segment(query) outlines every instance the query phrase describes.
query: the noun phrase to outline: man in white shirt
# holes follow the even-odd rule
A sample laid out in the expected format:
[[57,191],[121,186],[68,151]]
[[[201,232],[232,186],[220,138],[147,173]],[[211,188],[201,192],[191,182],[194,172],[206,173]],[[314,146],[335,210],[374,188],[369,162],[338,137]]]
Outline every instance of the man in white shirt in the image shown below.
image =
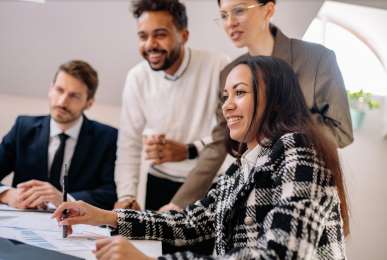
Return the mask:
[[84,61],[74,60],[60,66],[54,78],[53,84],[49,90],[50,116],[19,116],[11,130],[3,139],[0,145],[0,180],[10,173],[14,172],[12,187],[0,185],[0,202],[18,208],[43,208],[50,204],[57,207],[62,201],[62,181],[66,170],[68,174],[68,190],[70,199],[83,200],[100,207],[111,210],[116,199],[114,180],[114,167],[116,148],[117,130],[109,126],[88,119],[82,112],[91,107],[94,102],[94,97],[98,84],[97,72],[88,64]]
[[[176,0],[141,0],[133,2],[133,14],[137,21],[139,50],[145,60],[141,62],[129,71],[123,93],[121,117],[117,147],[117,156],[115,178],[119,200],[114,207],[124,207],[139,209],[136,199],[139,180],[142,149],[145,149],[145,158],[151,162],[147,177],[147,184],[145,209],[157,210],[170,201],[196,163],[201,150],[211,140],[211,130],[216,124],[216,118],[215,114],[218,103],[219,76],[221,71],[229,61],[225,56],[205,51],[192,49],[186,46],[188,40],[187,19],[185,6]],[[215,152],[214,157],[218,156]]]

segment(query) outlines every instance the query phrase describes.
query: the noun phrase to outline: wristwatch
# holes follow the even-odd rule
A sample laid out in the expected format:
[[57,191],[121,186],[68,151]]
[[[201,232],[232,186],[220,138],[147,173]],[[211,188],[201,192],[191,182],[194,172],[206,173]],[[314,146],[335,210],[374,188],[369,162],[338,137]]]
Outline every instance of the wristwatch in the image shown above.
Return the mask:
[[191,143],[187,145],[187,158],[191,160],[192,159],[194,159],[198,157],[198,151],[195,145]]

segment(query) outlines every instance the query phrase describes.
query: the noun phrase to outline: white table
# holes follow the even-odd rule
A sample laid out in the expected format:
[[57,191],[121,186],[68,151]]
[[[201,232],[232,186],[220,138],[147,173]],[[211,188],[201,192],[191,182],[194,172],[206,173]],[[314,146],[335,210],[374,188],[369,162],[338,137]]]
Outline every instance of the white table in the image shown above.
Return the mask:
[[[62,228],[58,226],[56,220],[52,219],[50,213],[30,212],[16,211],[4,205],[0,205],[0,236],[21,241],[25,243],[57,251],[87,259],[95,259],[94,255],[92,251],[95,247],[95,241],[97,238],[110,236],[109,230],[107,229],[85,225],[78,225],[74,226],[74,233],[67,238],[62,239]],[[161,242],[157,241],[131,241],[136,247],[147,255],[155,257],[161,255]]]
[[[134,240],[130,241],[134,244],[134,246],[144,253],[149,256],[156,257],[161,255],[161,242],[157,241],[147,241]],[[75,250],[73,251],[61,251],[64,253],[72,255],[83,258],[87,260],[94,260],[96,259],[93,253],[89,250],[83,250],[77,251],[79,250]]]

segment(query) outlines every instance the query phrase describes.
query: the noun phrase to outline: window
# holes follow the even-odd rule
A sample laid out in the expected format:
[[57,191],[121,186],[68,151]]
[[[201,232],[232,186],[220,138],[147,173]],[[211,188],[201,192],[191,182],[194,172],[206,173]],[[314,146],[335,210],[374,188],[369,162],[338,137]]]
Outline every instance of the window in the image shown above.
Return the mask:
[[368,45],[348,29],[330,20],[323,16],[320,16],[312,22],[303,38],[304,40],[319,43],[334,51],[340,68],[342,73],[347,90],[358,90],[362,89],[365,91],[370,92],[376,95],[387,96],[387,70],[375,53]]

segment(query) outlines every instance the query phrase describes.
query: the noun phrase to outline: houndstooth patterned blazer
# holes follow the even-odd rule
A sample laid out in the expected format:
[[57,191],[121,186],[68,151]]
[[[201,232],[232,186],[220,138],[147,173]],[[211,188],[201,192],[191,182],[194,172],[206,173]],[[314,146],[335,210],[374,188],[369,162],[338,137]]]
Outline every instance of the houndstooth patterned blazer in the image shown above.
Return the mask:
[[[216,241],[216,254],[213,258],[230,259],[345,259],[344,242],[338,195],[334,183],[333,177],[316,155],[315,151],[302,134],[291,133],[282,136],[275,144],[270,144],[260,152],[255,167],[250,173],[247,182],[235,164],[219,179],[217,187],[209,191],[205,198],[189,206],[182,212],[173,211],[164,213],[157,213],[150,211],[141,212],[120,209],[116,211],[118,215],[118,233],[132,239],[161,240],[176,245],[185,245],[215,237]],[[160,257],[160,259],[212,259],[212,257],[195,255],[189,251]]]

